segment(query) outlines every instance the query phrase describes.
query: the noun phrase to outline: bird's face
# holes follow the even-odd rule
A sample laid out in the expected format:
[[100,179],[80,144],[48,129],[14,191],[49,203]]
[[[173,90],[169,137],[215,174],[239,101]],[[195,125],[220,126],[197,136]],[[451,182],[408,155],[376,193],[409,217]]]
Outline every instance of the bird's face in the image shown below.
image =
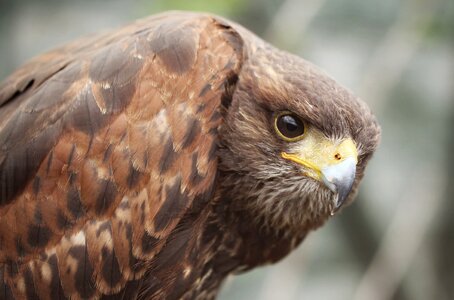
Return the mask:
[[285,60],[279,61],[280,57],[273,54],[273,56],[264,56],[251,60],[243,69],[231,103],[226,112],[225,123],[221,130],[221,145],[219,153],[221,174],[225,192],[238,209],[249,211],[264,227],[298,231],[312,229],[319,226],[345,203],[351,202],[363,173],[365,165],[377,145],[379,136],[379,128],[367,107],[334,81],[308,62],[292,56],[284,55]]
[[301,175],[324,184],[330,190],[337,196],[333,205],[335,209],[339,209],[349,194],[355,179],[356,171],[356,165],[358,161],[358,153],[355,142],[350,137],[346,137],[339,139],[335,138],[331,138],[315,127],[310,125],[294,112],[286,111],[275,113],[274,120],[274,129],[277,136],[287,143],[287,145],[280,154],[282,158],[293,163],[300,169]]

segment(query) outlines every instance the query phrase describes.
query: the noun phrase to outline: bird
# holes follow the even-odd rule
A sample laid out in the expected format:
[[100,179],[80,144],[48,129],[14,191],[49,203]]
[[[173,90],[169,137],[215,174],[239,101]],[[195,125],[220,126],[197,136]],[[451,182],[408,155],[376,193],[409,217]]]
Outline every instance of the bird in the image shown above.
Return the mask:
[[115,30],[79,39],[31,59],[0,83],[0,299],[214,299],[227,276],[279,261],[298,246],[307,235],[353,201],[367,164],[379,144],[380,128],[377,119],[365,103],[312,63],[274,47],[237,23],[212,14],[174,11],[150,16]]

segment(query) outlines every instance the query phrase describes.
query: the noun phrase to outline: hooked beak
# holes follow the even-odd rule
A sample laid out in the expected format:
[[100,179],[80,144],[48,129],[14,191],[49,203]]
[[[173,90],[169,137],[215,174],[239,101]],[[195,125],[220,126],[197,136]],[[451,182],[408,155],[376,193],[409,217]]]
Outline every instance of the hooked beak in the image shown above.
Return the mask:
[[340,209],[342,205],[348,197],[355,180],[357,159],[357,150],[354,142],[350,139],[346,139],[339,143],[335,143],[323,136],[318,136],[313,133],[312,140],[308,138],[308,141],[293,153],[282,152],[281,156],[285,159],[298,163],[304,167],[303,171],[305,175],[321,182],[331,191],[336,194],[336,198],[334,204],[333,214]]
[[337,198],[335,204],[335,211],[337,211],[342,205],[351,191],[353,184],[355,180],[356,170],[356,159],[353,157],[349,157],[344,160],[338,164],[326,167],[321,170],[321,178],[323,182],[332,192],[337,193]]

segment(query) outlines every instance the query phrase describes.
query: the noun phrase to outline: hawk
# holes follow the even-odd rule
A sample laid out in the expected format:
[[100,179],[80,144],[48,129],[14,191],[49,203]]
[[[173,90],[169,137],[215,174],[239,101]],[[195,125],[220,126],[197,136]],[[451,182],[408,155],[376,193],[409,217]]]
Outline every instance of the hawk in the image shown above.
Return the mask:
[[78,40],[35,58],[18,69],[0,85],[0,299],[213,299],[225,276],[280,260],[299,244],[309,232],[320,226],[345,203],[352,201],[368,161],[378,144],[380,130],[375,118],[365,104],[309,62],[273,47],[239,25],[213,15],[174,12],[152,16],[115,31]]

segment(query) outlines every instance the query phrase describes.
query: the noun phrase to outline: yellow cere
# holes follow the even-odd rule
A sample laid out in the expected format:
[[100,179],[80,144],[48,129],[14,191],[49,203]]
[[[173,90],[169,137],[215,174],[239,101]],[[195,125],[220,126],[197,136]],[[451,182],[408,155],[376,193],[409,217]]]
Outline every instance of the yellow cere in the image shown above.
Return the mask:
[[289,153],[285,152],[280,153],[283,158],[299,164],[305,167],[306,169],[305,175],[313,178],[317,180],[321,180],[321,170],[327,167],[335,165],[352,156],[357,164],[357,155],[358,155],[356,146],[352,139],[348,138],[340,141],[333,141],[325,136],[322,132],[312,127],[308,127],[303,139],[299,141],[289,145]]

